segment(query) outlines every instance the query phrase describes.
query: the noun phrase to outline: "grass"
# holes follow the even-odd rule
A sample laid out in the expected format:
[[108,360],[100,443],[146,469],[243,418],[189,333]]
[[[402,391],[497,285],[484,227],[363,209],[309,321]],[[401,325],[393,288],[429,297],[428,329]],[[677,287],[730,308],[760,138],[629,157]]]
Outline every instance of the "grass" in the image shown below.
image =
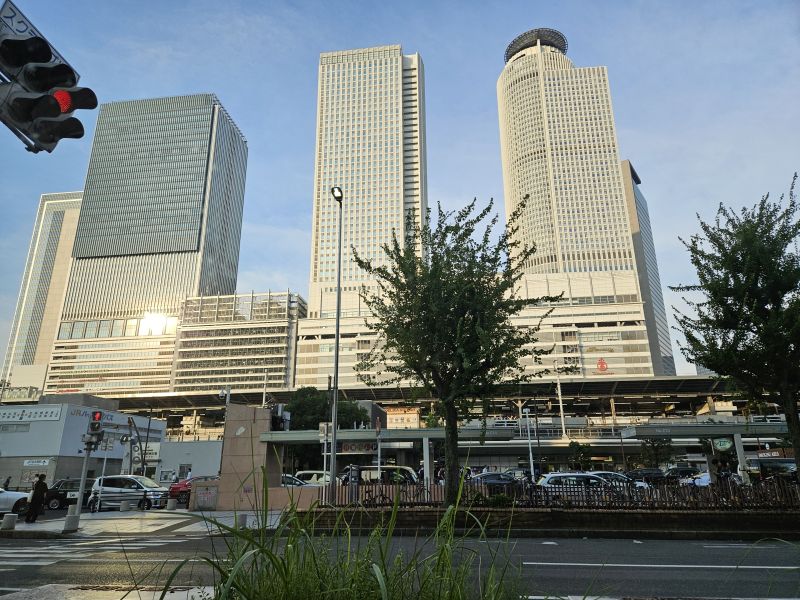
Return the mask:
[[[206,517],[207,524],[224,535],[225,550],[203,559],[215,572],[214,599],[261,600],[265,598],[287,600],[372,600],[502,600],[519,597],[519,573],[510,570],[510,561],[490,544],[482,544],[483,554],[473,548],[475,539],[486,540],[485,525],[467,509],[466,514],[473,526],[473,531],[456,536],[456,515],[466,513],[456,505],[447,508],[430,537],[418,540],[411,551],[400,550],[394,539],[398,508],[397,500],[384,524],[376,525],[364,539],[354,536],[341,510],[331,533],[323,535],[315,534],[315,517],[313,511],[300,514],[292,507],[287,508],[276,530],[268,530],[267,489],[265,483],[262,492],[262,506],[256,511],[256,528],[238,529]],[[186,562],[178,564],[166,581],[161,598],[165,597],[173,581],[186,566]]]

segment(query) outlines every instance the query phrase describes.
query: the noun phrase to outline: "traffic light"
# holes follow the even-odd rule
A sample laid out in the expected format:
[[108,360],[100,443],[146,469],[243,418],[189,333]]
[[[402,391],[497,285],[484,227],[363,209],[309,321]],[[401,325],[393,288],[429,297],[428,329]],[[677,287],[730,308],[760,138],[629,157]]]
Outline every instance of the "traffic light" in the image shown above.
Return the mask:
[[34,153],[43,150],[51,153],[61,139],[84,137],[83,124],[71,114],[76,109],[93,109],[97,107],[96,94],[89,88],[76,87],[78,76],[72,67],[62,62],[53,61],[53,52],[46,40],[37,36],[25,38],[0,32],[0,118]]
[[104,414],[102,411],[96,410],[97,411],[92,411],[89,426],[88,433],[93,434],[101,432]]

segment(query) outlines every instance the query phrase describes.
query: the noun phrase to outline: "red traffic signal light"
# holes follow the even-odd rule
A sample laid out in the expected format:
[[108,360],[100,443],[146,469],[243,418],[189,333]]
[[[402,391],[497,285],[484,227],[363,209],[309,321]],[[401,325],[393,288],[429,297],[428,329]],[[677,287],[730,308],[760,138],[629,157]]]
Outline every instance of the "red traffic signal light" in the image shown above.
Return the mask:
[[103,419],[103,412],[101,411],[93,411],[91,415],[91,420],[94,422],[101,422]]
[[91,412],[91,414],[88,432],[91,434],[100,432],[102,427],[102,422],[105,414],[101,411],[97,410]]

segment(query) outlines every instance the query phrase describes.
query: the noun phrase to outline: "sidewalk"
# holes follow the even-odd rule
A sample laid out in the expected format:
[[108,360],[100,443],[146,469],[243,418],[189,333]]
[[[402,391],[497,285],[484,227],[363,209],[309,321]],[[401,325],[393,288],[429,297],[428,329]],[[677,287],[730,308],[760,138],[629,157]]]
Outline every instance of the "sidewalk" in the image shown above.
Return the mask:
[[[186,510],[151,510],[122,512],[114,511],[82,514],[78,533],[69,535],[137,535],[196,534],[205,533],[212,535],[220,533],[219,527],[205,519],[214,520],[225,526],[234,527],[237,515],[247,515],[247,526],[253,528],[266,525],[267,529],[276,529],[281,511],[269,511],[266,524],[258,523],[255,511],[230,511],[190,512]],[[28,524],[18,520],[15,531],[1,532],[2,537],[27,538],[60,536],[64,527],[65,517]]]

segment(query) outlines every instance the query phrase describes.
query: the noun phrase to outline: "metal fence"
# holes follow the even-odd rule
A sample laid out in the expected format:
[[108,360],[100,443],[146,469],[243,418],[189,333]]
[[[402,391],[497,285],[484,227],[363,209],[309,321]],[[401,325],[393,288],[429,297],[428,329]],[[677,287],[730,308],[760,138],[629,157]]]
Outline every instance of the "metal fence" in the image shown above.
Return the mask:
[[[645,510],[800,510],[800,484],[777,478],[750,485],[738,485],[732,483],[704,486],[673,484],[667,483],[641,487],[630,484],[610,484],[606,486],[564,485],[543,486],[520,483],[505,485],[474,484],[465,480],[461,493],[460,504],[465,507],[512,508],[540,508],[626,510],[636,509]],[[366,508],[391,508],[396,503],[403,508],[440,506],[444,503],[444,486],[438,485],[361,483],[353,486],[341,485],[336,487],[336,498],[330,503],[326,497],[327,489],[320,488],[319,501],[337,506],[360,506]]]

